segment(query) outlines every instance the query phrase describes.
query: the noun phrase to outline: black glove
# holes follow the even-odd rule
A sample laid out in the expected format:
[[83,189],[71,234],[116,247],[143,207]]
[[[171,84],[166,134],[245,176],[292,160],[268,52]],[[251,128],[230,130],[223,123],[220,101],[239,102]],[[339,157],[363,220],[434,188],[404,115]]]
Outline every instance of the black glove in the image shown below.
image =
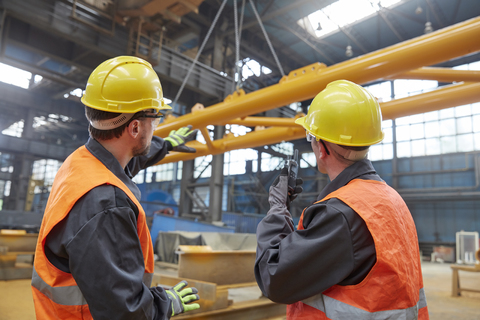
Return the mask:
[[167,138],[163,138],[170,143],[173,151],[191,153],[195,153],[196,149],[189,147],[185,146],[185,143],[196,139],[196,136],[199,129],[191,130],[193,126],[189,125],[187,127],[183,127],[177,130],[172,130]]
[[297,177],[295,187],[288,187],[288,167],[285,166],[281,171],[280,175],[278,176],[272,184],[269,190],[269,199],[270,206],[279,205],[286,205],[288,209],[290,206],[290,202],[294,200],[303,190],[302,186],[303,182],[303,179]]

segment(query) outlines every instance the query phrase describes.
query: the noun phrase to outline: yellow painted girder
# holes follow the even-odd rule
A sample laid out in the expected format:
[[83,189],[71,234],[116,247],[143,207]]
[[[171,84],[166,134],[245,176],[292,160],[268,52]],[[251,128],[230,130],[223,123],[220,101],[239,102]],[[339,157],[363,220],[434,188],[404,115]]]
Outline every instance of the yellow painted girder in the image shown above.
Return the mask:
[[388,79],[408,79],[431,80],[435,80],[441,82],[480,82],[480,71],[474,70],[456,70],[448,68],[441,68],[426,67],[411,71],[398,75],[396,75]]
[[383,119],[394,119],[400,117],[428,112],[468,104],[475,103],[480,101],[480,82],[466,82],[442,87],[432,91],[400,99],[393,100],[385,103],[381,103],[382,113]]
[[[190,125],[201,130],[207,142],[205,145],[197,142],[187,144],[198,149],[196,154],[169,154],[161,163],[190,160],[200,156],[213,155],[237,149],[250,148],[298,139],[305,135],[301,127],[296,128],[293,123],[294,119],[285,119],[265,118],[264,122],[248,116],[300,101],[311,99],[329,83],[334,80],[345,79],[361,84],[402,75],[414,70],[414,74],[430,72],[422,67],[450,60],[454,58],[480,51],[480,41],[472,41],[472,39],[480,39],[480,16],[449,27],[329,67],[319,62],[291,72],[274,85],[246,94],[242,90],[234,92],[222,102],[198,111],[165,121],[157,129],[154,134],[161,137],[166,137],[171,130]],[[444,95],[442,91],[417,96],[408,100],[401,99],[381,104],[385,119],[412,114],[441,109],[441,105],[455,106],[480,101],[480,89],[474,84],[460,84],[446,90],[451,90],[450,94],[459,90],[462,94]],[[205,126],[212,125],[229,124],[275,126],[265,130],[252,132],[243,136],[220,139],[211,141]],[[416,101],[428,105],[422,108]],[[461,95],[469,93],[463,100]],[[456,101],[451,101],[450,97],[456,97]],[[435,98],[438,93],[442,98]],[[421,100],[420,96],[428,97]],[[450,101],[445,103],[439,100]]]
[[[295,118],[278,118],[277,126],[251,132],[244,135],[236,137],[231,134],[227,135],[222,139],[212,141],[208,138],[209,143],[205,145],[195,140],[187,145],[197,149],[197,152],[193,154],[173,152],[169,154],[160,162],[161,164],[173,162],[191,160],[197,157],[210,155],[214,155],[238,149],[251,148],[299,139],[305,137],[305,133],[304,129],[294,123]],[[429,92],[386,102],[380,104],[384,120],[422,113],[473,103],[480,101],[480,83],[461,83],[443,87]],[[247,117],[245,120],[239,119],[232,121],[240,125],[250,126],[257,122],[261,122],[262,117]],[[269,118],[272,123],[276,118]]]
[[450,60],[457,57],[480,51],[480,41],[475,41],[471,39],[480,39],[480,17],[478,17],[386,48],[328,67],[323,64],[318,63],[290,72],[288,76],[284,76],[277,84],[246,94],[242,91],[234,93],[221,102],[197,112],[184,115],[172,121],[163,123],[154,134],[163,137],[167,136],[170,131],[190,124],[195,128],[205,127],[216,122],[223,122],[256,114],[295,102],[311,99],[322,90],[332,81],[340,79],[346,79],[361,84],[403,73],[426,66]]

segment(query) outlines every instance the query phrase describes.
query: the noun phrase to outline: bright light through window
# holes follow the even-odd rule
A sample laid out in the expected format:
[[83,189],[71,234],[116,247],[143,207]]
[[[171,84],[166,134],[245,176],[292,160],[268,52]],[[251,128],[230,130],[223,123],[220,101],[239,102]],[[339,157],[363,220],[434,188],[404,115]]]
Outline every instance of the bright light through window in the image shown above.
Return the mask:
[[258,77],[260,76],[261,72],[261,65],[255,60],[251,60],[249,59],[244,65],[242,69],[242,72],[245,79],[249,77],[254,75]]
[[[335,31],[342,27],[369,16],[379,11],[381,7],[389,7],[401,1],[402,0],[384,0],[380,1],[376,0],[340,0],[301,19],[297,22],[301,27],[305,28],[308,32],[317,37],[320,37]],[[348,7],[348,11],[344,9]]]
[[[23,70],[4,64],[0,63],[0,81],[6,83],[11,84],[28,90],[32,74],[30,72]],[[35,77],[35,82],[39,78]]]
[[82,97],[84,91],[82,90],[84,89],[78,88],[73,90],[68,93],[64,94],[64,98],[68,98],[70,96],[74,96],[80,98]]
[[[260,77],[261,74],[268,74],[272,73],[272,70],[265,66],[261,66],[260,63],[255,60],[248,58],[247,58],[242,61],[240,61],[237,63],[242,69],[242,81],[244,81],[249,77],[253,76]],[[238,81],[238,73],[236,73],[235,76],[235,80]]]

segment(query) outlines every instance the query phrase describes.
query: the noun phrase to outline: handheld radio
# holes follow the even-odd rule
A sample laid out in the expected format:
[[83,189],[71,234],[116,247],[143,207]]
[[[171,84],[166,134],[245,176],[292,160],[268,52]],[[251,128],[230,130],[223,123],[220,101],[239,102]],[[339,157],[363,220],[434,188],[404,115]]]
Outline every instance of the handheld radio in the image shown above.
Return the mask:
[[296,186],[296,182],[298,171],[298,149],[295,149],[294,154],[294,158],[290,160],[290,157],[288,157],[285,163],[288,169],[288,189],[289,195],[293,194],[293,192]]

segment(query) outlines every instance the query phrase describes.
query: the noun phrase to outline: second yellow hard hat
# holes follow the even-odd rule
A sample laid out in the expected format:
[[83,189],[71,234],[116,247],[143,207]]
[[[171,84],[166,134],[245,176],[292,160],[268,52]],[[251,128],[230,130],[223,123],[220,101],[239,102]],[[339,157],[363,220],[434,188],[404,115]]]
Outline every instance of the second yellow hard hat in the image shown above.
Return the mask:
[[319,139],[341,145],[350,146],[367,146],[375,144],[383,140],[384,134],[381,128],[382,118],[380,107],[378,101],[372,94],[362,87],[352,82],[345,80],[337,80],[328,84],[326,88],[317,95],[312,102],[306,116],[297,119],[295,122],[303,127],[310,133]]

